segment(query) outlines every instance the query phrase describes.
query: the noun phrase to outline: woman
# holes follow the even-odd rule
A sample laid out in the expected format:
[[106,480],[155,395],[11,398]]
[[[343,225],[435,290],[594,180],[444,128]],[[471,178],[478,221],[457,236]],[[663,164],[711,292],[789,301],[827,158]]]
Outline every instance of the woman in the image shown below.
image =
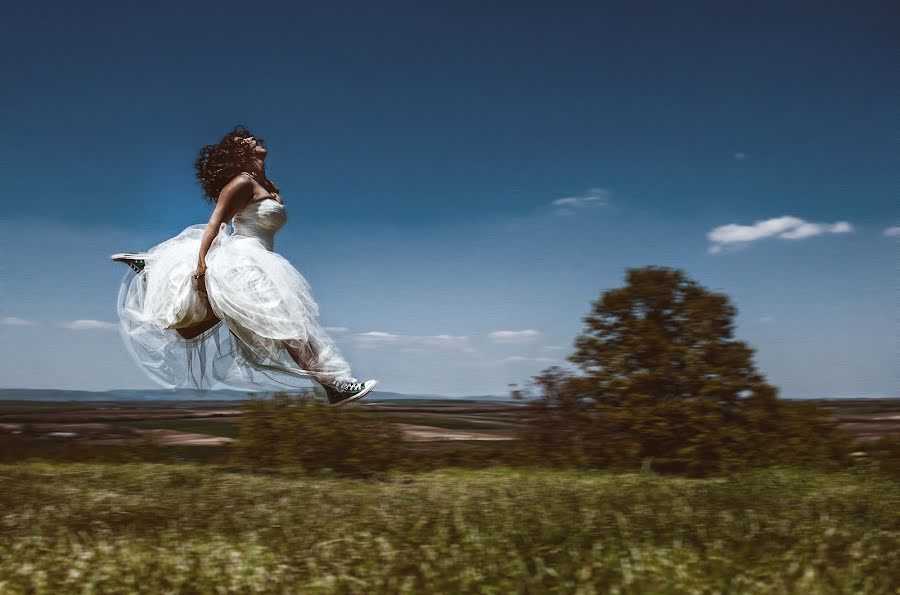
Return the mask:
[[[273,251],[275,233],[286,223],[286,212],[278,187],[266,177],[265,163],[267,152],[262,140],[238,125],[217,144],[203,147],[195,166],[205,196],[215,207],[207,225],[190,225],[185,231],[142,254],[118,254],[111,257],[132,267],[120,288],[117,306],[121,333],[135,360],[152,378],[167,387],[255,387],[266,384],[295,388],[303,385],[297,382],[311,378],[323,386],[331,405],[340,405],[364,397],[377,381],[359,382],[349,374],[351,369],[318,321],[318,308],[306,279],[284,258]],[[228,233],[229,220],[234,230]]]

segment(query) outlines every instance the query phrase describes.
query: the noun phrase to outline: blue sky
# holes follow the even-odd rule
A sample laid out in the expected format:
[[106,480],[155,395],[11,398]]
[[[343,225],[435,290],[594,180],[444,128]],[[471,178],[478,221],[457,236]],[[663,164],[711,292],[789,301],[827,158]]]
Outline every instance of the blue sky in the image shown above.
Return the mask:
[[900,15],[893,2],[834,3],[625,2],[285,3],[37,4],[6,9],[0,48],[5,90],[0,96],[2,199],[0,246],[0,386],[102,389],[154,386],[130,360],[114,328],[116,292],[125,270],[107,260],[111,252],[145,249],[210,216],[193,176],[198,147],[216,140],[235,123],[244,123],[268,142],[270,177],[281,185],[289,219],[275,245],[311,282],[323,316],[360,377],[379,377],[385,390],[450,395],[499,393],[566,357],[593,299],[621,283],[627,266],[676,266],[707,287],[730,295],[739,309],[737,335],[756,349],[758,366],[786,397],[897,395],[897,203],[896,80]]

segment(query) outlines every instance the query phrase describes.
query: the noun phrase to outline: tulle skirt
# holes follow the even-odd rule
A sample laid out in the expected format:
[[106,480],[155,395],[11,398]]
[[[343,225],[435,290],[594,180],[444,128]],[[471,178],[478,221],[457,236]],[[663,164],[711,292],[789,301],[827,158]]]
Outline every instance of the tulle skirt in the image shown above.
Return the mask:
[[[285,258],[270,250],[258,238],[230,233],[223,223],[206,257],[207,268],[205,278],[209,304],[197,290],[196,282],[193,278],[206,225],[194,225],[149,250],[142,273],[128,272],[121,282],[117,303],[120,333],[134,360],[154,380],[167,388],[178,388],[264,390],[308,387],[310,378],[321,382],[337,377],[350,377],[350,369],[337,347],[319,323],[319,312],[308,282]],[[221,321],[193,339],[183,339],[176,330],[207,320],[212,313]]]

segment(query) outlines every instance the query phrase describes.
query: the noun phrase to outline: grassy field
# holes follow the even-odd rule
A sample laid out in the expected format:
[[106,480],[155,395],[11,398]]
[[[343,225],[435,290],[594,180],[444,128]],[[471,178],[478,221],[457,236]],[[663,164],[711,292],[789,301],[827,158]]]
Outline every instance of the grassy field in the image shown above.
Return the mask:
[[688,480],[648,475],[501,469],[389,475],[374,481],[285,474],[253,474],[216,466],[133,464],[60,464],[31,462],[0,466],[0,593],[213,593],[519,593],[896,593],[900,574],[900,487],[895,481],[860,472],[830,474],[773,470],[714,480]]

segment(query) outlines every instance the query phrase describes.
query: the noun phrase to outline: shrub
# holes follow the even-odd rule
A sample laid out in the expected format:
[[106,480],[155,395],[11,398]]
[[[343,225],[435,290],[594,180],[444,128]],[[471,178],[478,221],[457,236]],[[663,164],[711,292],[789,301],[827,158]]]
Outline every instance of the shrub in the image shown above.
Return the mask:
[[396,427],[356,407],[333,408],[326,404],[319,393],[311,391],[294,395],[278,392],[270,399],[254,397],[243,404],[239,433],[234,445],[233,455],[236,462],[257,467],[295,466],[310,471],[329,469],[338,473],[355,474],[383,471],[397,465],[402,457],[401,433]]

